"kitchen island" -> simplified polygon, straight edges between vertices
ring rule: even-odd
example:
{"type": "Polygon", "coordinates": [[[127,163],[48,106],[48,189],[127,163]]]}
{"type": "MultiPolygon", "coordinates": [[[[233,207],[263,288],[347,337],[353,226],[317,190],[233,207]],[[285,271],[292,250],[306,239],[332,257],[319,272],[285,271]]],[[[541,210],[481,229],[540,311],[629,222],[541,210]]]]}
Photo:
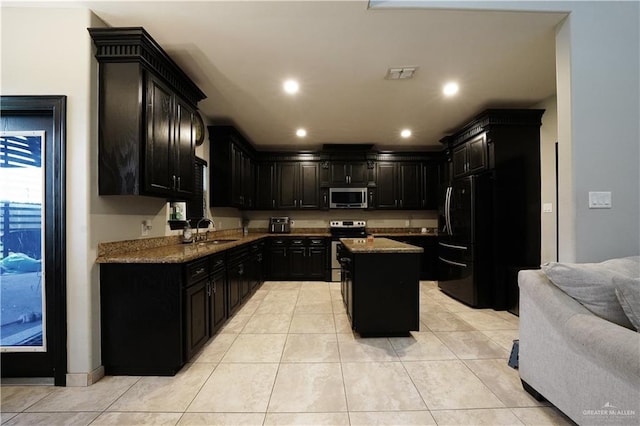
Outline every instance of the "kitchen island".
{"type": "Polygon", "coordinates": [[[364,239],[341,238],[342,247],[338,254],[342,269],[341,291],[352,328],[362,336],[406,336],[412,331],[419,331],[419,288],[420,258],[423,248],[385,238],[364,239]]]}

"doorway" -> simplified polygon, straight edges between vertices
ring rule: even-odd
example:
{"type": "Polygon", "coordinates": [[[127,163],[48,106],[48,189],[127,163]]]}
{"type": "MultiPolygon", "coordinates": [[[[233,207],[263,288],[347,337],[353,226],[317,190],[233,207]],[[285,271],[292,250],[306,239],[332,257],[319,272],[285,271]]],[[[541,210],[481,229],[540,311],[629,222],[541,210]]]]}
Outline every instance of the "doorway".
{"type": "Polygon", "coordinates": [[[2,208],[0,238],[0,362],[2,366],[2,377],[37,378],[38,382],[52,383],[58,386],[66,386],[67,361],[66,314],[65,192],[66,96],[1,96],[0,101],[0,170],[4,185],[0,194],[2,208]]]}

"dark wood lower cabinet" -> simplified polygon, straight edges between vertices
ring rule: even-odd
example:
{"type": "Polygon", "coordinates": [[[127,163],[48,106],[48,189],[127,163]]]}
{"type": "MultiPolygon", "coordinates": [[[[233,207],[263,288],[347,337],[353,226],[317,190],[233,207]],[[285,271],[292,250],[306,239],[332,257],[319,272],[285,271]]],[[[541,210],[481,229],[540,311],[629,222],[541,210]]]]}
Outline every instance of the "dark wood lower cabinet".
{"type": "Polygon", "coordinates": [[[419,253],[350,253],[346,256],[350,259],[343,275],[346,297],[343,295],[352,328],[362,336],[404,336],[419,329],[419,253]]]}
{"type": "Polygon", "coordinates": [[[328,281],[330,277],[329,249],[330,247],[328,239],[324,237],[278,237],[271,240],[269,250],[269,269],[268,278],[272,280],[298,280],[321,281],[328,281]]]}
{"type": "Polygon", "coordinates": [[[186,361],[185,352],[185,310],[184,295],[186,291],[183,282],[185,275],[183,265],[177,264],[102,264],[100,268],[102,359],[106,375],[175,375],[186,361]]]}
{"type": "Polygon", "coordinates": [[[184,264],[101,264],[100,270],[101,324],[102,342],[102,361],[107,375],[175,375],[206,343],[239,308],[260,285],[263,279],[264,243],[260,243],[252,253],[246,247],[215,254],[184,264]]]}

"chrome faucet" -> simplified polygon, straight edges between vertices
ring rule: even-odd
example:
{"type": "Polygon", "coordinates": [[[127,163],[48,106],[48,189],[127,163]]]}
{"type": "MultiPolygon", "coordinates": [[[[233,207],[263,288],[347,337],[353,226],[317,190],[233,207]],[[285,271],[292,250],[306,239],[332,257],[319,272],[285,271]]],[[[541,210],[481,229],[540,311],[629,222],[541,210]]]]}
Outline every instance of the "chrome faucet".
{"type": "Polygon", "coordinates": [[[204,217],[197,222],[196,229],[196,234],[193,242],[197,242],[203,240],[208,240],[209,229],[209,225],[208,224],[206,232],[204,235],[200,236],[199,232],[200,226],[200,224],[204,221],[208,222],[209,224],[214,226],[215,227],[214,223],[211,219],[204,217]]]}

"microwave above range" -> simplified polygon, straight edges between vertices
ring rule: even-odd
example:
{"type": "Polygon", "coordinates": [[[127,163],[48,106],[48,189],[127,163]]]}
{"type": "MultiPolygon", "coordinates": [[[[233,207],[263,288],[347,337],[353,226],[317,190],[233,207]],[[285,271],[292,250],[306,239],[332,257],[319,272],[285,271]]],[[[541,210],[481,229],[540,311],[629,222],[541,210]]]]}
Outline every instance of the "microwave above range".
{"type": "Polygon", "coordinates": [[[365,209],[368,207],[367,198],[367,188],[329,188],[329,208],[342,208],[365,209]]]}

